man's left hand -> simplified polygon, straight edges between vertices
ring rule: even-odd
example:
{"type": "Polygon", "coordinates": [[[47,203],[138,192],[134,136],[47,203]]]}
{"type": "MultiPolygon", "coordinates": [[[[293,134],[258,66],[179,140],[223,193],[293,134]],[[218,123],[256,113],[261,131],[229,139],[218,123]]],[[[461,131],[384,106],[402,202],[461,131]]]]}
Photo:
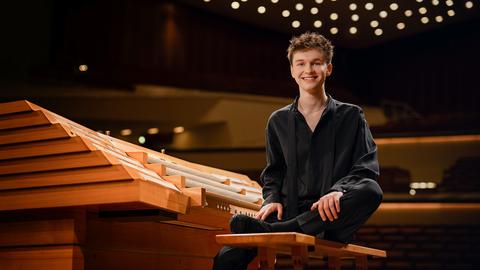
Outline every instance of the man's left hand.
{"type": "Polygon", "coordinates": [[[312,205],[311,210],[311,211],[318,210],[319,213],[323,221],[324,221],[328,220],[333,221],[338,218],[338,214],[340,211],[340,197],[344,194],[341,192],[336,191],[327,194],[322,197],[316,202],[312,205]]]}

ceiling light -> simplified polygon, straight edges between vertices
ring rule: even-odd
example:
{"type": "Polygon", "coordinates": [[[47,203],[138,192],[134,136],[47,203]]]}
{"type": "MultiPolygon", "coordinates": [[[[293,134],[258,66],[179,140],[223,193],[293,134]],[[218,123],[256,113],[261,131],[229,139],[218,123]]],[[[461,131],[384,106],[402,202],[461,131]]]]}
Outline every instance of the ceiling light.
{"type": "Polygon", "coordinates": [[[405,28],[405,24],[401,22],[399,23],[397,23],[397,27],[399,30],[403,30],[405,28]]]}
{"type": "Polygon", "coordinates": [[[465,3],[465,7],[468,9],[471,9],[473,6],[473,2],[472,1],[468,1],[465,3]]]}
{"type": "Polygon", "coordinates": [[[84,64],[80,65],[79,64],[78,70],[81,72],[86,72],[88,70],[88,66],[84,64]]]}
{"type": "Polygon", "coordinates": [[[290,11],[288,10],[283,10],[282,12],[282,16],[285,17],[289,17],[290,15],[290,11]]]}
{"type": "Polygon", "coordinates": [[[234,9],[238,9],[240,6],[241,5],[237,2],[235,1],[231,3],[231,8],[234,9]]]}
{"type": "Polygon", "coordinates": [[[386,11],[381,11],[379,14],[380,17],[382,18],[386,18],[388,14],[386,11]]]}
{"type": "Polygon", "coordinates": [[[351,17],[352,21],[358,21],[359,19],[359,15],[357,14],[353,14],[351,17]]]}
{"type": "Polygon", "coordinates": [[[417,193],[416,192],[415,189],[410,189],[409,194],[413,196],[417,193]]]}
{"type": "Polygon", "coordinates": [[[393,3],[389,5],[390,9],[394,11],[398,9],[398,7],[399,7],[397,3],[393,3]]]}
{"type": "Polygon", "coordinates": [[[432,0],[431,3],[432,1],[432,5],[437,6],[439,4],[439,0],[432,0]]]}
{"type": "Polygon", "coordinates": [[[314,27],[319,28],[322,26],[322,22],[320,20],[316,20],[315,22],[314,20],[314,27]]]}
{"type": "Polygon", "coordinates": [[[210,0],[204,0],[204,2],[210,2],[210,0]]]}
{"type": "Polygon", "coordinates": [[[338,18],[338,14],[336,13],[331,13],[330,15],[330,19],[333,20],[337,20],[338,18]]]}
{"type": "Polygon", "coordinates": [[[426,14],[427,13],[427,9],[424,7],[420,7],[422,8],[419,8],[418,12],[421,14],[426,14]]]}
{"type": "Polygon", "coordinates": [[[368,10],[372,10],[374,6],[373,3],[369,3],[371,2],[365,4],[365,9],[368,10]]]}
{"type": "Polygon", "coordinates": [[[452,0],[448,0],[445,2],[447,6],[452,6],[454,4],[452,0]]]}
{"type": "Polygon", "coordinates": [[[435,17],[435,21],[439,23],[441,23],[443,21],[443,17],[439,15],[435,17]]]}
{"type": "Polygon", "coordinates": [[[379,28],[378,28],[374,31],[375,35],[379,36],[383,34],[383,30],[379,28]]]}
{"type": "Polygon", "coordinates": [[[303,10],[303,4],[301,3],[297,3],[295,6],[296,10],[300,11],[303,10]]]}
{"type": "Polygon", "coordinates": [[[422,16],[421,21],[423,24],[427,24],[429,21],[428,17],[423,17],[422,16]]]}
{"type": "Polygon", "coordinates": [[[243,2],[247,2],[247,0],[240,0],[243,2]]]}
{"type": "Polygon", "coordinates": [[[122,129],[120,132],[121,135],[124,136],[128,136],[132,134],[132,130],[130,129],[122,129]]]}
{"type": "Polygon", "coordinates": [[[157,128],[149,128],[147,131],[148,134],[153,135],[157,134],[159,133],[159,129],[157,128]]]}
{"type": "Polygon", "coordinates": [[[293,28],[297,28],[300,27],[300,22],[296,20],[292,22],[292,26],[293,28]]]}
{"type": "Polygon", "coordinates": [[[278,3],[279,0],[271,0],[271,2],[275,4],[278,3]]]}
{"type": "Polygon", "coordinates": [[[145,137],[144,136],[140,136],[138,139],[138,141],[140,144],[144,144],[146,141],[145,137]]]}
{"type": "Polygon", "coordinates": [[[334,35],[338,33],[338,28],[334,27],[330,28],[331,35],[332,34],[334,35]]]}
{"type": "Polygon", "coordinates": [[[370,26],[373,28],[375,28],[379,26],[379,22],[376,20],[374,20],[370,22],[370,26]]]}
{"type": "Polygon", "coordinates": [[[448,16],[452,17],[453,16],[455,15],[455,11],[453,10],[448,10],[447,12],[448,16]]]}
{"type": "Polygon", "coordinates": [[[314,15],[318,13],[318,8],[314,7],[312,7],[310,11],[312,15],[313,14],[314,15]]]}
{"type": "Polygon", "coordinates": [[[258,13],[262,14],[266,12],[266,8],[263,6],[259,6],[257,10],[258,12],[258,13]]]}
{"type": "Polygon", "coordinates": [[[357,28],[355,27],[351,27],[350,26],[349,31],[351,34],[356,34],[357,32],[357,28]]]}
{"type": "Polygon", "coordinates": [[[423,2],[423,0],[415,0],[419,3],[423,2]]]}
{"type": "Polygon", "coordinates": [[[319,4],[323,3],[323,0],[315,0],[316,3],[319,4]]]}
{"type": "Polygon", "coordinates": [[[357,9],[357,5],[355,3],[351,3],[349,6],[349,9],[353,11],[357,9]]]}
{"type": "Polygon", "coordinates": [[[182,133],[186,130],[185,129],[183,126],[178,126],[174,128],[173,131],[173,132],[177,134],[182,133]]]}
{"type": "Polygon", "coordinates": [[[413,13],[411,10],[406,10],[404,14],[405,14],[406,17],[411,17],[413,13]]]}

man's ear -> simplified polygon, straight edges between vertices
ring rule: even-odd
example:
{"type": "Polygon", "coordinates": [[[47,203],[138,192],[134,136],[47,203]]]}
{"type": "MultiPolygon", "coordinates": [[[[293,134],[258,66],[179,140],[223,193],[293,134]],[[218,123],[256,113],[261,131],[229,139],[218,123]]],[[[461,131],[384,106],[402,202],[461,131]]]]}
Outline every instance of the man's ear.
{"type": "Polygon", "coordinates": [[[330,76],[332,74],[333,70],[333,66],[330,62],[328,65],[327,63],[327,76],[330,76]]]}

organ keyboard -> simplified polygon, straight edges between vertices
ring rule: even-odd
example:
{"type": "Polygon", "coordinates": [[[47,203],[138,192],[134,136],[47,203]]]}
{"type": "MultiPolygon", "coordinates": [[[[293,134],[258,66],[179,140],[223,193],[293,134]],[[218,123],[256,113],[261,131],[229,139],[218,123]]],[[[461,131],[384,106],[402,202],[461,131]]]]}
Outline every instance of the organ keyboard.
{"type": "Polygon", "coordinates": [[[132,268],[153,269],[209,269],[214,255],[219,248],[214,239],[216,234],[228,232],[228,221],[232,213],[254,214],[262,204],[261,187],[244,175],[190,162],[148,149],[96,132],[27,101],[18,101],[0,104],[0,221],[0,269],[17,269],[22,267],[40,269],[82,269],[105,268],[128,269],[132,268]]]}

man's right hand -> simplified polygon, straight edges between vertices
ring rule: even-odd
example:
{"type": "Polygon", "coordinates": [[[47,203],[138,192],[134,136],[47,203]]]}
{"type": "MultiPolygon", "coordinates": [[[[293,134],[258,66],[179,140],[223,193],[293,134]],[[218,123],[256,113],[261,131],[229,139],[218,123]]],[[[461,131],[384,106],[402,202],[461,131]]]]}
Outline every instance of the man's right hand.
{"type": "Polygon", "coordinates": [[[282,219],[283,209],[283,208],[282,204],[278,203],[270,203],[262,207],[256,215],[255,218],[263,221],[272,213],[276,211],[277,213],[277,219],[280,220],[282,219]]]}

